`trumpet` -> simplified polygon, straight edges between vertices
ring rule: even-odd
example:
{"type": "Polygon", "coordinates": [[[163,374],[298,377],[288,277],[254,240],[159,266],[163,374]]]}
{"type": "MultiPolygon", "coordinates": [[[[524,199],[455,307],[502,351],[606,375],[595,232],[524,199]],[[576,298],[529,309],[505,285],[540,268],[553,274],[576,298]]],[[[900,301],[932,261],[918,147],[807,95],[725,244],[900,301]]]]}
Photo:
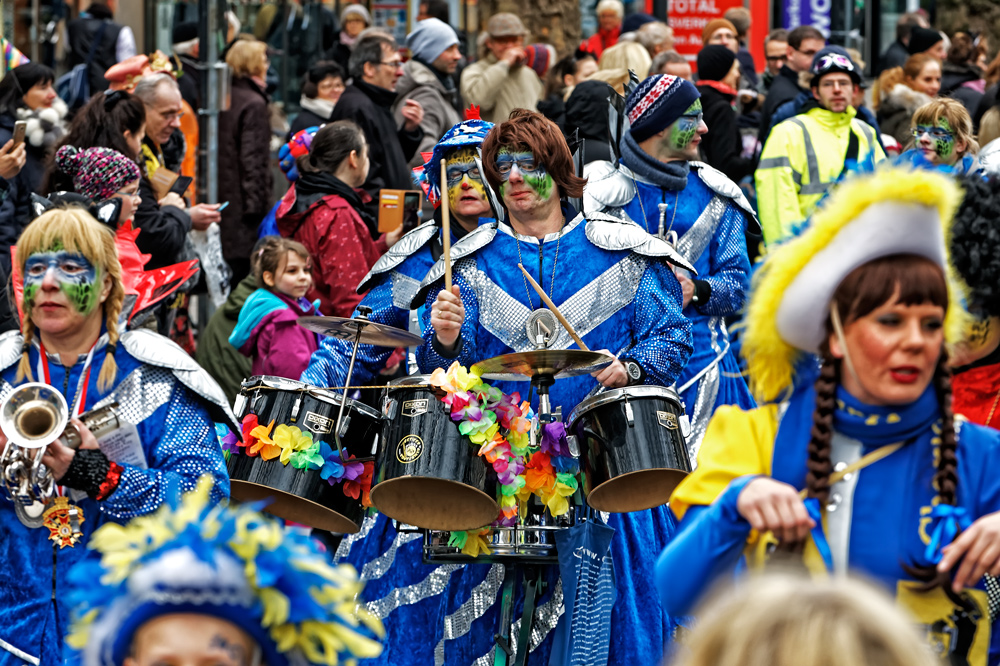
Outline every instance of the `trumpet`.
{"type": "MultiPolygon", "coordinates": [[[[70,448],[77,449],[83,441],[80,432],[70,422],[69,410],[65,399],[59,391],[44,383],[28,383],[14,389],[0,404],[0,430],[6,435],[8,442],[0,458],[0,478],[8,495],[17,505],[26,506],[36,503],[45,503],[54,496],[55,482],[50,470],[41,461],[48,445],[57,441],[70,448]]],[[[119,403],[112,403],[82,414],[79,419],[97,439],[117,429],[122,425],[116,411],[119,403]]]]}

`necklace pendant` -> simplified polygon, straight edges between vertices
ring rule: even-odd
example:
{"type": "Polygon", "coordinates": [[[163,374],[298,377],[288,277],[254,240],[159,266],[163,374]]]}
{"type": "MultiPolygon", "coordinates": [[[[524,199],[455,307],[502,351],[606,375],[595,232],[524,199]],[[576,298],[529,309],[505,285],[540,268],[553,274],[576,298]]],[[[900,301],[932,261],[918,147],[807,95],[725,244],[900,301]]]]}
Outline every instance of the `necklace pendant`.
{"type": "Polygon", "coordinates": [[[62,548],[75,546],[82,536],[80,525],[86,520],[82,511],[78,506],[69,503],[68,499],[63,496],[57,496],[50,507],[43,514],[43,525],[49,529],[50,533],[49,539],[57,544],[62,548]]]}
{"type": "Polygon", "coordinates": [[[529,341],[537,349],[546,349],[551,347],[555,342],[560,326],[555,316],[552,311],[546,308],[539,308],[530,313],[526,325],[527,334],[529,341]]]}

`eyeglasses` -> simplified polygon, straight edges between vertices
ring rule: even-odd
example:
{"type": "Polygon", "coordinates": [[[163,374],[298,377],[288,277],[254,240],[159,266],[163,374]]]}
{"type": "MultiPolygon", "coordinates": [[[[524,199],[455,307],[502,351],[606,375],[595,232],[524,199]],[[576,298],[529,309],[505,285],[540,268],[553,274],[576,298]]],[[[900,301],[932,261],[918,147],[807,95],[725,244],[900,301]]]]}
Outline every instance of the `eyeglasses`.
{"type": "Polygon", "coordinates": [[[186,113],[183,111],[165,112],[157,110],[156,112],[165,120],[168,122],[172,122],[173,120],[183,118],[186,113]]]}
{"type": "Polygon", "coordinates": [[[138,190],[134,192],[118,191],[114,193],[123,197],[128,197],[134,199],[140,198],[142,196],[138,190]]]}
{"type": "Polygon", "coordinates": [[[811,57],[815,56],[818,51],[814,49],[806,50],[795,49],[795,47],[791,47],[800,53],[809,57],[811,57]]]}
{"type": "Polygon", "coordinates": [[[700,124],[703,120],[704,115],[703,112],[697,112],[699,113],[685,114],[680,116],[681,119],[685,119],[691,121],[696,124],[700,124]]]}
{"type": "Polygon", "coordinates": [[[951,132],[942,128],[917,125],[911,132],[914,139],[919,139],[922,135],[927,134],[933,139],[942,140],[948,140],[953,138],[954,134],[951,132]]]}
{"type": "Polygon", "coordinates": [[[459,183],[467,175],[474,180],[481,180],[481,175],[478,165],[474,164],[465,167],[458,165],[448,166],[446,172],[447,184],[452,185],[459,183]]]}
{"type": "Polygon", "coordinates": [[[376,64],[389,66],[395,69],[399,69],[403,68],[404,64],[400,59],[395,61],[375,61],[376,64]]]}
{"type": "Polygon", "coordinates": [[[772,56],[766,56],[766,60],[770,62],[784,61],[787,60],[787,56],[783,54],[784,55],[772,56]]]}
{"type": "Polygon", "coordinates": [[[515,157],[511,155],[502,155],[497,157],[496,164],[497,169],[501,175],[509,175],[515,163],[518,167],[521,172],[534,172],[538,167],[534,155],[528,155],[520,157],[515,157]]]}

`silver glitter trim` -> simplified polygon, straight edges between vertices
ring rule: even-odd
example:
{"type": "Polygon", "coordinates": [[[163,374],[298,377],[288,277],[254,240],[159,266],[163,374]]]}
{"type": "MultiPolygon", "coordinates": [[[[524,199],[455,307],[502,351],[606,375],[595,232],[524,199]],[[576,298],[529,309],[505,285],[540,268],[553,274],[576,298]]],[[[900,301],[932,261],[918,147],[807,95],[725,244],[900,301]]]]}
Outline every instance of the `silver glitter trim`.
{"type": "Polygon", "coordinates": [[[742,209],[752,223],[759,229],[759,223],[755,212],[738,185],[719,170],[703,162],[693,161],[688,163],[696,169],[703,182],[716,193],[730,200],[742,209]]]}
{"type": "Polygon", "coordinates": [[[505,569],[502,564],[495,563],[491,567],[485,579],[472,590],[470,597],[453,613],[445,617],[443,627],[443,634],[434,651],[435,666],[442,666],[445,662],[445,641],[460,638],[469,632],[474,621],[479,618],[491,607],[496,603],[497,595],[503,583],[505,569]]]}
{"type": "Polygon", "coordinates": [[[398,308],[404,310],[410,310],[411,303],[418,293],[420,285],[419,281],[403,274],[398,271],[393,270],[390,274],[392,299],[393,305],[398,308]]]}
{"type": "Polygon", "coordinates": [[[699,383],[694,407],[691,413],[691,432],[688,438],[687,443],[690,459],[694,469],[697,465],[697,456],[710,420],[717,397],[719,388],[719,366],[716,362],[702,378],[699,383]]]}
{"type": "MultiPolygon", "coordinates": [[[[457,261],[474,253],[489,244],[496,235],[498,223],[495,222],[481,225],[451,246],[451,260],[454,265],[457,261]]],[[[424,292],[435,282],[444,276],[445,269],[443,259],[439,259],[430,270],[421,283],[420,292],[424,292]]]]}
{"type": "Polygon", "coordinates": [[[375,580],[383,576],[392,566],[395,559],[398,548],[406,544],[415,540],[422,539],[423,535],[419,533],[404,533],[397,535],[388,551],[384,554],[366,563],[362,569],[361,578],[365,580],[375,580]]]}
{"type": "Polygon", "coordinates": [[[142,365],[138,367],[116,386],[112,392],[95,404],[94,408],[102,407],[113,402],[119,402],[118,415],[128,423],[139,424],[148,418],[158,409],[170,401],[175,385],[174,375],[167,369],[142,365]]]}
{"type": "Polygon", "coordinates": [[[375,263],[369,273],[362,279],[357,288],[358,293],[370,290],[373,285],[369,284],[373,277],[394,269],[415,252],[421,248],[437,234],[438,229],[435,223],[431,221],[420,225],[404,235],[375,263]]]}
{"type": "MultiPolygon", "coordinates": [[[[561,576],[554,585],[552,597],[548,601],[535,609],[529,643],[529,653],[534,652],[557,626],[565,611],[561,576]]],[[[473,662],[473,666],[493,666],[496,647],[495,644],[488,652],[473,662]]],[[[512,649],[516,655],[521,622],[520,618],[511,626],[510,643],[512,649]]]]}
{"type": "MultiPolygon", "coordinates": [[[[647,261],[640,255],[630,253],[558,306],[560,310],[580,336],[586,335],[634,300],[642,277],[647,267],[647,261]]],[[[480,309],[480,325],[516,352],[534,349],[534,344],[528,339],[526,324],[531,312],[525,305],[506,292],[469,259],[455,264],[455,268],[472,287],[480,303],[488,303],[490,307],[480,309]]],[[[554,349],[567,349],[573,342],[565,328],[560,327],[550,347],[554,349]]]]}
{"type": "Polygon", "coordinates": [[[704,252],[717,232],[718,227],[726,212],[726,203],[719,197],[713,197],[692,226],[678,241],[676,247],[677,251],[691,263],[695,262],[704,252]]]}
{"type": "MultiPolygon", "coordinates": [[[[579,213],[568,222],[558,231],[549,233],[543,236],[540,242],[544,243],[555,242],[562,236],[571,231],[581,223],[586,221],[582,213],[579,213]]],[[[538,245],[540,241],[537,237],[533,236],[518,234],[508,223],[498,223],[498,230],[508,236],[527,243],[538,245]]]]}
{"type": "Polygon", "coordinates": [[[452,573],[464,565],[452,564],[438,567],[422,581],[406,587],[395,589],[387,596],[377,600],[370,601],[365,604],[368,610],[381,620],[383,620],[399,607],[418,603],[427,598],[441,594],[445,590],[452,573]]]}
{"type": "Polygon", "coordinates": [[[334,557],[334,562],[339,562],[348,556],[355,543],[362,541],[367,537],[375,525],[377,519],[377,515],[367,515],[364,519],[360,530],[356,533],[344,536],[339,545],[334,557]]]}

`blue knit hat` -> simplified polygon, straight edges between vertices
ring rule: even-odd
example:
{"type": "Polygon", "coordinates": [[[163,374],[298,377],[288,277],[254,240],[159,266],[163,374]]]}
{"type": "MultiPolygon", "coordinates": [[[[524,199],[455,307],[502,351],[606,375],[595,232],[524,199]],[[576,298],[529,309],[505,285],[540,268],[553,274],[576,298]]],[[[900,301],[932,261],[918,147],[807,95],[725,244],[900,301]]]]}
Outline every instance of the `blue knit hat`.
{"type": "MultiPolygon", "coordinates": [[[[426,180],[429,187],[429,198],[433,201],[441,197],[440,168],[440,162],[449,151],[466,147],[480,148],[488,133],[493,127],[493,123],[481,120],[477,117],[471,117],[455,125],[445,133],[441,140],[434,146],[432,155],[425,165],[419,177],[426,180]]],[[[467,116],[478,116],[478,107],[473,107],[473,112],[467,112],[467,116]]]]}
{"type": "Polygon", "coordinates": [[[700,94],[695,86],[686,80],[672,75],[662,74],[649,77],[642,81],[626,100],[625,112],[630,123],[629,133],[637,142],[641,142],[664,130],[676,121],[694,102],[700,98],[700,94]]]}
{"type": "Polygon", "coordinates": [[[416,28],[406,37],[406,45],[414,57],[427,64],[431,64],[445,51],[452,46],[459,43],[458,36],[452,27],[436,18],[429,18],[418,22],[416,28]]]}

